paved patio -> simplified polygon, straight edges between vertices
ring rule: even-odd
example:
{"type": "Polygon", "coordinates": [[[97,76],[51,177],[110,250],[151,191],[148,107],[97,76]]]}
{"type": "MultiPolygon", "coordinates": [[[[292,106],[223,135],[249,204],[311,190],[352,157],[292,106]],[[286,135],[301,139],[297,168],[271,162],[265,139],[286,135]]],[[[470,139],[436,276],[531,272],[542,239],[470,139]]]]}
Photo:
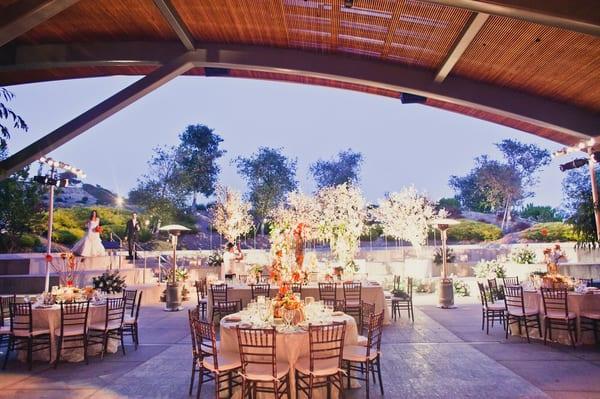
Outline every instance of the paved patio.
{"type": "MultiPolygon", "coordinates": [[[[501,327],[496,327],[488,336],[481,332],[479,307],[474,304],[463,304],[455,310],[441,310],[432,305],[432,298],[423,297],[418,299],[414,325],[405,318],[385,328],[383,340],[383,369],[386,398],[541,398],[600,398],[600,351],[592,347],[574,349],[554,345],[545,347],[539,342],[528,344],[515,337],[505,342],[501,327]]],[[[143,308],[140,333],[142,345],[136,352],[130,346],[125,357],[120,353],[108,356],[102,361],[93,357],[88,367],[84,364],[61,364],[56,371],[43,363],[36,363],[33,372],[29,373],[24,365],[15,360],[10,361],[6,371],[0,373],[0,397],[24,398],[187,398],[191,358],[189,330],[187,323],[187,312],[167,313],[156,306],[143,308]]],[[[349,398],[364,398],[364,389],[346,391],[349,398]]],[[[210,382],[202,397],[209,398],[214,394],[210,382]]],[[[377,387],[370,392],[374,398],[380,397],[377,387]]]]}

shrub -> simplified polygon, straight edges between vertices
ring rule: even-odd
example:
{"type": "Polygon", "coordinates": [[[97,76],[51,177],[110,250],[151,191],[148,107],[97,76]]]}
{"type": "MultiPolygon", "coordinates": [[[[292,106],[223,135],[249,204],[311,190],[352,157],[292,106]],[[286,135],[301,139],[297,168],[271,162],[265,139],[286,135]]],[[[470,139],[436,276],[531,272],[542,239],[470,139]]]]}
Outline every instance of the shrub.
{"type": "Polygon", "coordinates": [[[536,261],[536,256],[534,251],[529,249],[530,248],[519,248],[514,251],[513,252],[511,257],[514,262],[518,264],[534,264],[536,261]]]}
{"type": "Polygon", "coordinates": [[[32,249],[39,246],[41,243],[39,237],[28,233],[22,235],[19,239],[19,243],[21,247],[21,248],[32,249]]]}
{"type": "Polygon", "coordinates": [[[520,217],[528,219],[538,222],[554,222],[561,221],[560,212],[556,209],[549,206],[536,206],[530,203],[526,205],[520,213],[520,217]]]}
{"type": "Polygon", "coordinates": [[[455,293],[459,296],[465,297],[470,296],[470,290],[468,284],[464,281],[460,279],[455,278],[453,281],[453,285],[455,293]]]}
{"type": "Polygon", "coordinates": [[[60,229],[53,230],[52,239],[55,242],[69,246],[74,244],[84,236],[84,233],[82,229],[70,228],[64,228],[60,229]]]}
{"type": "Polygon", "coordinates": [[[441,198],[438,202],[436,208],[439,209],[444,208],[448,212],[450,217],[457,217],[461,216],[460,201],[455,198],[441,198]]]}
{"type": "Polygon", "coordinates": [[[560,222],[553,222],[551,223],[543,223],[537,224],[521,232],[520,238],[540,242],[554,242],[577,241],[578,236],[572,225],[560,222]]]}
{"type": "MultiPolygon", "coordinates": [[[[434,253],[433,260],[434,264],[438,265],[442,265],[443,263],[442,248],[437,248],[434,253]]],[[[456,257],[453,250],[449,248],[448,248],[446,252],[446,262],[448,263],[452,263],[455,261],[456,257]]]]}
{"type": "Polygon", "coordinates": [[[476,278],[483,278],[487,279],[494,278],[502,278],[506,276],[506,272],[504,267],[502,263],[497,260],[489,260],[491,261],[481,260],[477,265],[473,267],[475,274],[476,278]]]}
{"type": "Polygon", "coordinates": [[[490,241],[499,239],[502,235],[501,229],[497,226],[491,224],[467,220],[460,223],[449,228],[447,232],[448,240],[451,241],[473,241],[477,242],[482,241],[490,241]]]}
{"type": "Polygon", "coordinates": [[[414,278],[413,283],[414,288],[417,293],[434,293],[435,291],[435,284],[433,280],[429,279],[415,279],[414,278]]]}

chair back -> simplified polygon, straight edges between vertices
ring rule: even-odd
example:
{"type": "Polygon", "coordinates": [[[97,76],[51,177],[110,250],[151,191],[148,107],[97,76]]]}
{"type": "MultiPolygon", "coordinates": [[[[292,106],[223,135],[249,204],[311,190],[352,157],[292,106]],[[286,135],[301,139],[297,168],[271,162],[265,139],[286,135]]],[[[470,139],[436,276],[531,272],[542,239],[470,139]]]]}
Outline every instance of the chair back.
{"type": "Polygon", "coordinates": [[[125,312],[125,302],[124,298],[108,298],[106,301],[105,327],[108,330],[109,326],[114,327],[115,325],[122,326],[125,312]]]}
{"type": "Polygon", "coordinates": [[[408,277],[407,280],[407,285],[406,292],[408,296],[409,299],[412,300],[413,292],[413,277],[408,277]]]}
{"type": "Polygon", "coordinates": [[[303,293],[303,287],[302,289],[303,284],[301,283],[292,283],[291,285],[291,289],[294,294],[299,294],[301,299],[302,297],[303,299],[302,291],[303,293]]]}
{"type": "Polygon", "coordinates": [[[325,282],[319,282],[318,284],[319,294],[320,300],[329,300],[335,302],[333,303],[337,302],[337,294],[336,285],[335,283],[325,282]]]}
{"type": "Polygon", "coordinates": [[[4,324],[4,319],[6,318],[10,318],[10,307],[11,303],[16,303],[16,294],[12,294],[14,295],[4,296],[0,296],[0,326],[1,328],[4,324]]]}
{"type": "Polygon", "coordinates": [[[505,302],[507,310],[510,310],[511,308],[521,310],[525,315],[525,308],[523,296],[523,288],[520,286],[509,285],[509,286],[503,286],[505,302]]]}
{"type": "Polygon", "coordinates": [[[361,305],[361,319],[360,328],[361,334],[363,333],[365,328],[368,328],[371,315],[375,313],[375,304],[373,303],[365,302],[363,301],[361,305]]]}
{"type": "Polygon", "coordinates": [[[249,328],[240,328],[238,325],[237,332],[242,374],[246,374],[248,367],[252,365],[265,366],[271,369],[273,379],[276,379],[277,375],[276,342],[276,334],[274,328],[259,329],[249,328]]]}
{"type": "Polygon", "coordinates": [[[266,298],[270,297],[270,284],[266,283],[260,283],[258,284],[252,284],[250,285],[252,298],[254,300],[259,296],[265,296],[266,298]]]}
{"type": "Polygon", "coordinates": [[[381,341],[383,329],[384,311],[382,310],[381,312],[372,314],[369,320],[367,338],[367,357],[369,357],[372,352],[375,351],[379,354],[381,347],[381,341]]]}
{"type": "Polygon", "coordinates": [[[124,290],[123,293],[123,297],[125,301],[125,309],[132,318],[133,318],[136,307],[137,294],[138,290],[124,290]]]}
{"type": "Polygon", "coordinates": [[[206,277],[204,277],[199,280],[195,281],[194,285],[196,290],[198,304],[206,295],[207,297],[207,281],[206,277]]]}
{"type": "Polygon", "coordinates": [[[394,291],[398,291],[398,290],[402,289],[402,277],[397,275],[394,275],[393,280],[393,287],[394,291]]]}
{"type": "Polygon", "coordinates": [[[506,286],[515,285],[519,285],[519,280],[518,276],[513,276],[515,277],[503,277],[503,285],[506,286]]]}
{"type": "Polygon", "coordinates": [[[347,302],[360,303],[361,299],[362,287],[362,282],[343,282],[343,288],[344,300],[347,302]]]}
{"type": "Polygon", "coordinates": [[[134,317],[134,321],[137,323],[139,317],[140,309],[142,301],[143,291],[140,291],[137,301],[136,309],[135,312],[134,317]]]}
{"type": "Polygon", "coordinates": [[[309,345],[310,371],[313,372],[316,365],[321,362],[326,362],[333,359],[336,360],[338,369],[342,369],[342,359],[346,325],[345,321],[341,322],[336,322],[326,325],[315,325],[309,324],[309,345]]]}
{"type": "Polygon", "coordinates": [[[213,357],[214,368],[218,370],[218,360],[217,351],[218,353],[216,335],[214,324],[203,320],[198,320],[193,322],[194,329],[194,333],[198,357],[201,361],[206,357],[213,357]]]}
{"type": "Polygon", "coordinates": [[[488,306],[488,293],[483,283],[479,282],[477,282],[478,288],[479,290],[482,307],[485,310],[488,306]]]}
{"type": "Polygon", "coordinates": [[[495,301],[500,299],[501,295],[499,293],[499,289],[496,278],[491,278],[493,279],[488,279],[488,285],[489,293],[490,297],[488,298],[491,302],[495,302],[495,301]]]}
{"type": "Polygon", "coordinates": [[[212,284],[210,288],[211,289],[211,293],[213,304],[220,302],[226,302],[228,299],[228,288],[227,284],[212,284]]]}
{"type": "Polygon", "coordinates": [[[196,338],[195,327],[195,323],[200,322],[200,314],[199,309],[200,308],[196,307],[188,310],[188,318],[190,331],[191,335],[192,351],[193,358],[196,359],[198,356],[199,351],[198,351],[196,338]]]}
{"type": "Polygon", "coordinates": [[[548,313],[560,314],[564,314],[565,317],[568,317],[568,294],[566,289],[541,288],[541,294],[543,302],[544,310],[544,314],[548,316],[548,313]]]}
{"type": "Polygon", "coordinates": [[[33,332],[32,311],[32,303],[22,303],[10,302],[9,309],[10,320],[11,328],[11,332],[20,331],[25,331],[29,333],[33,332]]]}
{"type": "MultiPolygon", "coordinates": [[[[65,327],[74,328],[81,328],[81,335],[86,334],[89,311],[89,299],[88,301],[84,301],[68,303],[61,303],[61,336],[64,336],[64,331],[65,327]]],[[[123,298],[118,298],[122,304],[123,302],[123,298]]],[[[109,299],[107,299],[107,310],[108,308],[108,303],[109,299]]]]}

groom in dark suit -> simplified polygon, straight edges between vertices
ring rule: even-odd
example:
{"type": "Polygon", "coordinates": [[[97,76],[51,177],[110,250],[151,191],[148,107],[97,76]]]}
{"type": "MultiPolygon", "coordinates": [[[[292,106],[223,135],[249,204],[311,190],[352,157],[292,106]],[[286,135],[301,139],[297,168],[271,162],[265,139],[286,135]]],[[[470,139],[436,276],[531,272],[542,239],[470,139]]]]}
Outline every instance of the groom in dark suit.
{"type": "Polygon", "coordinates": [[[135,251],[135,243],[138,238],[138,233],[141,228],[139,222],[137,218],[137,213],[134,212],[131,219],[126,223],[125,238],[128,243],[128,251],[129,255],[128,255],[127,259],[131,260],[135,251]]]}

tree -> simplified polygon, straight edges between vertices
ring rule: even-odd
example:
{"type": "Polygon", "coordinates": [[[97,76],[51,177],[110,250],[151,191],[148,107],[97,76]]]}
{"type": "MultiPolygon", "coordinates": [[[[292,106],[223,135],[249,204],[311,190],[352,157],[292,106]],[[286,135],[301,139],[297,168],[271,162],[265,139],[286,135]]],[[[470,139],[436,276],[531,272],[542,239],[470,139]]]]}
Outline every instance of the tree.
{"type": "Polygon", "coordinates": [[[250,208],[250,204],[242,200],[241,193],[225,187],[217,187],[216,192],[216,202],[212,210],[212,219],[215,229],[229,241],[233,243],[240,236],[249,232],[253,226],[252,218],[249,212],[250,208]]]}
{"type": "Polygon", "coordinates": [[[201,194],[207,197],[214,193],[220,168],[217,163],[218,159],[224,155],[226,151],[218,147],[223,139],[211,129],[206,126],[201,124],[187,126],[186,130],[179,136],[181,142],[178,148],[180,156],[178,174],[183,189],[189,192],[193,197],[193,207],[195,207],[197,200],[197,195],[201,194]]]}
{"type": "Polygon", "coordinates": [[[70,171],[64,171],[59,174],[59,178],[62,179],[66,179],[69,181],[69,185],[74,185],[81,184],[82,182],[77,174],[74,173],[70,171]]]}
{"type": "MultiPolygon", "coordinates": [[[[568,171],[563,181],[562,187],[563,191],[563,201],[566,212],[567,222],[573,225],[575,231],[579,236],[579,244],[594,247],[599,244],[597,238],[592,195],[591,178],[587,167],[568,171]]],[[[596,169],[596,181],[600,183],[600,173],[596,169]]]]}
{"type": "Polygon", "coordinates": [[[289,159],[282,153],[282,149],[277,149],[265,147],[260,147],[257,152],[248,157],[237,157],[234,161],[240,175],[246,180],[248,187],[247,197],[252,204],[254,217],[258,222],[263,223],[265,218],[285,199],[286,194],[297,188],[297,182],[295,178],[296,172],[297,161],[289,159]]]}
{"type": "MultiPolygon", "coordinates": [[[[0,208],[0,251],[5,252],[12,252],[19,248],[21,237],[27,233],[41,233],[43,215],[43,205],[42,201],[43,187],[27,180],[29,173],[29,167],[20,170],[4,180],[0,181],[0,208]]],[[[0,150],[0,160],[5,159],[7,155],[5,149],[0,150]]]]}
{"type": "Polygon", "coordinates": [[[28,131],[28,126],[25,121],[10,108],[6,104],[14,98],[14,94],[6,89],[1,87],[0,88],[0,150],[3,150],[7,148],[7,141],[11,136],[11,130],[8,125],[2,122],[2,120],[7,120],[12,124],[12,128],[28,131]]]}
{"type": "Polygon", "coordinates": [[[434,208],[424,195],[420,194],[413,186],[403,188],[398,192],[389,193],[384,200],[379,200],[379,206],[373,210],[372,215],[375,220],[382,226],[384,234],[398,239],[407,241],[418,250],[425,244],[429,228],[429,224],[437,214],[434,208]]]}
{"type": "Polygon", "coordinates": [[[529,219],[534,221],[540,223],[552,222],[561,221],[562,219],[558,210],[550,206],[537,206],[531,203],[529,203],[521,210],[520,215],[523,218],[529,219]]]}
{"type": "Polygon", "coordinates": [[[358,152],[354,152],[349,148],[348,150],[339,152],[336,159],[328,160],[330,161],[319,160],[312,164],[309,169],[315,179],[318,189],[326,187],[332,187],[344,184],[356,185],[359,181],[359,175],[361,166],[363,162],[363,158],[362,154],[358,152]]]}
{"type": "MultiPolygon", "coordinates": [[[[551,156],[549,151],[541,148],[533,144],[525,144],[515,140],[510,139],[506,139],[494,145],[502,152],[507,164],[514,168],[520,176],[524,188],[529,188],[535,186],[539,181],[538,173],[543,167],[548,165],[551,161],[551,156]]],[[[527,198],[532,196],[533,192],[523,189],[523,198],[527,198]]]]}
{"type": "Polygon", "coordinates": [[[148,163],[149,167],[149,172],[138,180],[138,186],[129,192],[129,202],[144,207],[149,214],[155,227],[162,221],[166,221],[174,219],[177,215],[183,213],[186,208],[185,194],[186,192],[181,183],[179,176],[178,161],[179,153],[176,147],[155,147],[153,156],[148,163]]]}

